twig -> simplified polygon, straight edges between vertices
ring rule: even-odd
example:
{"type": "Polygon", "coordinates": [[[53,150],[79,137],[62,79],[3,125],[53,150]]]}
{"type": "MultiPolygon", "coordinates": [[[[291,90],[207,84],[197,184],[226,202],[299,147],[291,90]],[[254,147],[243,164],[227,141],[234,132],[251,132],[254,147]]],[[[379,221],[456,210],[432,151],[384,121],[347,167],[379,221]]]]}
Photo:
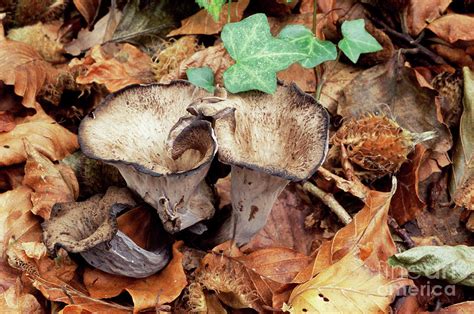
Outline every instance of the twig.
{"type": "Polygon", "coordinates": [[[315,185],[309,182],[305,182],[302,186],[304,190],[312,194],[317,197],[325,204],[330,208],[332,212],[334,212],[343,223],[347,225],[352,221],[352,218],[347,212],[339,203],[334,197],[333,195],[322,190],[315,185]]]}
{"type": "Polygon", "coordinates": [[[350,181],[340,177],[332,173],[323,167],[318,167],[318,173],[323,176],[327,180],[331,180],[335,182],[338,188],[344,191],[344,192],[348,192],[357,197],[363,201],[367,198],[367,196],[369,189],[361,183],[357,181],[350,181]]]}
{"type": "Polygon", "coordinates": [[[437,64],[446,64],[446,61],[441,57],[419,43],[419,39],[415,40],[410,35],[401,33],[393,29],[386,24],[382,21],[371,15],[370,19],[377,24],[382,27],[384,31],[393,36],[401,40],[414,47],[418,48],[420,53],[428,57],[437,64]]]}
{"type": "Polygon", "coordinates": [[[414,242],[408,234],[405,229],[401,228],[397,222],[393,217],[389,216],[388,217],[388,222],[389,226],[393,229],[396,234],[401,237],[404,242],[408,248],[412,248],[416,246],[414,242]]]}

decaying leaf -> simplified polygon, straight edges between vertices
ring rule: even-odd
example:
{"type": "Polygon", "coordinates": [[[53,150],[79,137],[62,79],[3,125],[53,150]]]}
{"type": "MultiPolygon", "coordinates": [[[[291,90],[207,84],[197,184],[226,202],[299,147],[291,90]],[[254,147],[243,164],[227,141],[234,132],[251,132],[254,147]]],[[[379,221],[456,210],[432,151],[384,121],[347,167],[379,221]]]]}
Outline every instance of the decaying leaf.
{"type": "Polygon", "coordinates": [[[215,80],[218,85],[223,86],[223,74],[226,69],[234,63],[222,43],[214,46],[198,51],[188,58],[181,62],[178,68],[167,75],[163,76],[160,80],[161,83],[167,83],[174,79],[182,79],[186,77],[186,70],[190,68],[209,66],[212,69],[215,75],[215,80]]]}
{"type": "Polygon", "coordinates": [[[436,20],[427,27],[430,30],[440,37],[442,39],[450,43],[453,43],[459,40],[468,41],[474,40],[474,35],[472,31],[474,27],[474,17],[470,16],[466,14],[448,14],[443,16],[436,20]]]}
{"type": "Polygon", "coordinates": [[[97,16],[100,6],[102,0],[73,0],[73,2],[76,7],[81,14],[85,19],[88,24],[91,24],[97,16]]]}
{"type": "Polygon", "coordinates": [[[93,47],[89,56],[80,61],[72,61],[70,66],[74,67],[83,65],[87,65],[87,72],[77,77],[76,82],[80,84],[90,84],[94,82],[100,84],[104,84],[110,92],[114,92],[126,86],[134,84],[149,83],[154,82],[154,77],[151,66],[152,64],[150,57],[135,47],[129,44],[124,44],[120,50],[109,56],[102,47],[98,46],[93,47]]]}
{"type": "Polygon", "coordinates": [[[415,150],[412,156],[401,168],[397,176],[398,180],[398,184],[396,192],[391,202],[390,213],[397,221],[401,225],[415,218],[419,212],[425,209],[426,205],[424,201],[420,198],[418,185],[419,183],[419,168],[423,160],[426,150],[420,143],[415,148],[415,150]]]}
{"type": "MultiPolygon", "coordinates": [[[[188,35],[197,34],[212,35],[220,32],[225,24],[228,23],[228,3],[223,5],[217,21],[204,9],[193,15],[181,21],[182,26],[181,27],[170,32],[167,36],[188,35]]],[[[236,22],[242,19],[244,10],[246,9],[250,1],[248,0],[240,0],[237,2],[231,2],[230,14],[230,22],[236,22]]]]}
{"type": "Polygon", "coordinates": [[[120,11],[116,9],[113,9],[99,20],[95,24],[93,30],[86,29],[82,29],[78,34],[77,38],[66,45],[65,46],[65,50],[70,54],[76,56],[89,49],[97,45],[99,45],[111,39],[112,36],[122,15],[120,11]]]}
{"type": "MultiPolygon", "coordinates": [[[[59,73],[50,63],[46,62],[38,52],[31,46],[24,43],[11,40],[5,38],[2,33],[0,36],[0,81],[2,81],[7,85],[13,85],[15,94],[19,96],[23,97],[22,103],[25,107],[32,108],[37,108],[35,100],[36,96],[45,85],[49,83],[54,83],[59,73]]],[[[0,26],[0,32],[4,31],[0,26]]]]}
{"type": "Polygon", "coordinates": [[[156,274],[146,278],[136,279],[108,274],[97,270],[86,269],[84,273],[84,283],[92,298],[110,298],[118,295],[125,290],[131,295],[134,305],[134,311],[139,311],[144,309],[153,308],[171,302],[178,297],[187,284],[186,276],[183,269],[182,262],[183,256],[179,249],[183,242],[176,242],[173,247],[173,258],[166,268],[156,274]]]}
{"type": "Polygon", "coordinates": [[[450,193],[457,205],[464,206],[470,210],[474,210],[474,133],[473,129],[474,121],[474,72],[466,68],[463,69],[464,77],[464,98],[463,100],[464,110],[462,114],[460,124],[459,137],[454,150],[453,163],[453,175],[450,184],[450,193]]]}
{"type": "Polygon", "coordinates": [[[36,115],[28,116],[17,121],[17,126],[9,132],[0,133],[0,166],[6,166],[23,162],[28,158],[24,146],[23,139],[27,139],[36,150],[52,161],[60,160],[77,149],[79,147],[76,135],[65,129],[49,116],[38,106],[36,115]]]}
{"type": "Polygon", "coordinates": [[[0,111],[0,133],[4,132],[8,132],[14,129],[16,125],[14,116],[13,115],[13,114],[8,111],[0,111]]]}
{"type": "Polygon", "coordinates": [[[446,126],[437,120],[437,110],[435,104],[436,92],[425,87],[420,87],[413,69],[404,66],[400,57],[396,55],[385,65],[379,65],[365,70],[353,79],[349,87],[344,90],[344,99],[339,104],[338,113],[344,117],[350,117],[362,113],[386,113],[402,127],[413,133],[436,132],[436,137],[422,144],[436,152],[445,153],[451,148],[452,140],[446,126]]]}
{"type": "Polygon", "coordinates": [[[415,247],[401,253],[396,254],[389,259],[390,266],[402,266],[412,273],[418,274],[435,279],[442,279],[454,284],[459,284],[474,287],[474,248],[462,245],[456,246],[427,246],[415,247]]]}
{"type": "Polygon", "coordinates": [[[262,311],[262,306],[266,305],[271,307],[273,303],[273,297],[281,287],[292,282],[295,275],[309,263],[309,257],[286,248],[270,248],[258,250],[247,255],[243,255],[236,247],[231,246],[229,241],[213,249],[212,253],[207,254],[202,260],[200,266],[196,271],[196,282],[206,289],[215,292],[222,302],[234,308],[253,308],[262,311]]]}
{"type": "Polygon", "coordinates": [[[418,0],[416,1],[409,1],[409,5],[406,11],[406,20],[407,26],[409,33],[413,36],[418,36],[420,32],[428,26],[428,25],[441,16],[441,15],[447,8],[452,1],[453,0],[418,0]]]}
{"type": "Polygon", "coordinates": [[[21,284],[20,279],[17,279],[16,284],[12,286],[2,293],[0,293],[0,307],[2,310],[2,312],[9,313],[43,313],[43,309],[35,297],[31,294],[24,292],[21,284]]]}
{"type": "Polygon", "coordinates": [[[296,287],[291,294],[289,301],[289,307],[285,308],[291,313],[320,313],[343,312],[349,309],[358,313],[378,313],[387,312],[390,304],[395,297],[396,291],[401,287],[409,283],[409,281],[403,278],[395,279],[386,278],[380,273],[370,268],[367,264],[367,262],[355,253],[349,253],[337,262],[322,270],[316,277],[305,283],[296,287]]]}
{"type": "Polygon", "coordinates": [[[32,144],[25,140],[24,142],[27,158],[25,168],[25,175],[23,184],[29,187],[34,191],[31,194],[31,199],[33,206],[31,210],[34,214],[38,215],[45,219],[49,219],[52,207],[56,203],[73,201],[78,197],[79,191],[79,185],[72,169],[64,164],[54,165],[52,161],[36,150],[32,144]]]}
{"type": "Polygon", "coordinates": [[[454,304],[445,308],[441,309],[434,313],[441,313],[460,314],[467,314],[471,313],[474,308],[474,301],[465,301],[467,302],[457,303],[459,304],[454,304]]]}
{"type": "Polygon", "coordinates": [[[373,253],[381,262],[380,267],[384,267],[384,262],[397,251],[387,224],[388,212],[391,198],[395,192],[396,186],[395,180],[391,192],[387,192],[369,191],[365,201],[365,206],[353,217],[353,221],[337,232],[333,239],[322,244],[319,249],[314,261],[297,276],[294,281],[298,283],[306,282],[323,270],[336,262],[346,255],[357,246],[370,246],[373,253]]]}

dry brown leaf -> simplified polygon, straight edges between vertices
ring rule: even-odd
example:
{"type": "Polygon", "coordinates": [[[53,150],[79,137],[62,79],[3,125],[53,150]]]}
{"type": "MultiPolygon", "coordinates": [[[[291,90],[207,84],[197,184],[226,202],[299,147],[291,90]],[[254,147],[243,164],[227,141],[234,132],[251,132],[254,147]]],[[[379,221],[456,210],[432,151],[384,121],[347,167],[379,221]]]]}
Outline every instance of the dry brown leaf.
{"type": "Polygon", "coordinates": [[[79,186],[73,170],[65,164],[60,164],[56,165],[49,159],[36,150],[27,140],[24,140],[27,157],[25,168],[25,175],[23,184],[31,188],[33,191],[31,195],[31,200],[34,207],[30,210],[36,215],[38,215],[45,219],[49,219],[52,207],[57,203],[72,202],[78,197],[79,191],[79,186]]]}
{"type": "Polygon", "coordinates": [[[208,290],[214,291],[222,302],[234,308],[253,308],[257,310],[262,310],[264,305],[273,307],[273,298],[280,288],[291,282],[298,272],[308,265],[310,258],[307,256],[287,248],[267,248],[244,255],[235,247],[230,247],[230,241],[216,247],[202,259],[200,267],[196,271],[196,282],[208,290]]]}
{"type": "Polygon", "coordinates": [[[367,113],[384,113],[396,121],[402,127],[413,133],[419,133],[431,131],[436,131],[436,138],[423,142],[423,145],[436,152],[443,153],[447,152],[452,146],[452,139],[447,127],[438,120],[438,111],[435,105],[437,92],[425,87],[419,86],[414,69],[405,67],[399,56],[395,55],[386,65],[379,65],[365,70],[353,79],[350,85],[344,91],[344,100],[339,102],[338,113],[345,118],[367,113]]]}
{"type": "MultiPolygon", "coordinates": [[[[219,18],[219,21],[214,21],[213,17],[204,8],[197,13],[181,21],[182,26],[179,28],[170,32],[167,36],[188,35],[198,34],[207,35],[212,35],[220,32],[225,24],[228,23],[228,3],[223,5],[219,18]]],[[[230,22],[237,22],[242,19],[244,11],[247,7],[250,1],[251,0],[239,0],[239,1],[231,3],[230,16],[230,22]]]]}
{"type": "MultiPolygon", "coordinates": [[[[154,81],[154,76],[152,70],[152,63],[150,57],[134,46],[125,43],[120,49],[111,56],[106,53],[102,47],[96,46],[91,49],[90,56],[92,59],[92,64],[88,65],[86,73],[77,77],[76,82],[83,85],[94,83],[103,84],[110,92],[114,92],[129,85],[135,84],[150,83],[154,81]]],[[[87,57],[81,61],[72,61],[70,66],[81,66],[84,62],[88,63],[90,61],[87,57]]]]}
{"type": "Polygon", "coordinates": [[[474,67],[474,62],[471,56],[467,54],[465,50],[460,48],[455,48],[451,47],[441,44],[434,44],[429,47],[434,50],[438,55],[444,58],[444,59],[461,67],[465,66],[474,67]]]}
{"type": "Polygon", "coordinates": [[[50,117],[38,106],[36,115],[28,116],[17,121],[17,126],[9,132],[5,133],[0,133],[0,166],[6,166],[24,162],[27,156],[22,139],[27,139],[39,152],[51,160],[55,161],[63,158],[73,152],[79,147],[76,135],[65,129],[50,117]]]}
{"type": "Polygon", "coordinates": [[[8,132],[14,129],[16,125],[14,115],[8,111],[0,111],[0,133],[4,132],[8,132]]]}
{"type": "Polygon", "coordinates": [[[372,269],[362,257],[357,253],[351,252],[337,262],[322,270],[316,277],[305,283],[296,287],[290,296],[288,309],[290,313],[332,313],[345,312],[349,310],[361,313],[379,313],[388,312],[389,306],[395,297],[395,294],[399,288],[410,284],[410,280],[402,278],[391,279],[385,277],[376,270],[372,269]]]}
{"type": "Polygon", "coordinates": [[[216,83],[223,87],[223,74],[234,62],[224,47],[223,43],[209,47],[195,53],[189,58],[183,61],[178,68],[176,72],[163,76],[160,81],[163,84],[175,79],[182,79],[186,78],[186,70],[190,68],[203,67],[209,66],[215,74],[216,83]]]}
{"type": "Polygon", "coordinates": [[[421,144],[416,145],[414,153],[408,161],[403,164],[397,175],[398,180],[398,184],[396,192],[391,202],[390,213],[397,221],[401,225],[413,219],[415,219],[418,213],[426,208],[426,204],[421,199],[419,195],[419,190],[418,186],[419,182],[419,178],[418,171],[425,155],[426,149],[421,144]]]}
{"type": "Polygon", "coordinates": [[[21,279],[17,279],[16,284],[12,286],[7,290],[0,294],[0,308],[3,313],[43,313],[43,309],[35,297],[31,294],[23,292],[22,286],[20,280],[21,279]]]}
{"type": "Polygon", "coordinates": [[[373,253],[380,261],[380,267],[385,267],[385,261],[397,251],[389,230],[387,223],[390,201],[396,189],[395,181],[391,192],[381,192],[370,190],[367,195],[364,208],[359,211],[353,218],[353,221],[337,232],[333,239],[322,244],[319,249],[314,261],[297,276],[294,281],[298,283],[306,282],[324,269],[335,263],[350,252],[357,246],[370,246],[373,253]]]}
{"type": "Polygon", "coordinates": [[[410,0],[409,3],[405,18],[407,26],[409,33],[413,36],[418,36],[428,25],[441,16],[441,15],[447,8],[452,1],[453,0],[410,0]]]}
{"type": "Polygon", "coordinates": [[[122,13],[118,10],[111,10],[111,11],[95,23],[93,30],[90,30],[85,28],[79,31],[77,39],[74,40],[66,45],[65,46],[65,51],[72,55],[76,56],[89,49],[97,45],[102,44],[108,40],[110,40],[120,20],[122,13]]]}
{"type": "Polygon", "coordinates": [[[118,295],[125,290],[131,295],[134,305],[134,311],[137,312],[144,309],[153,308],[160,305],[171,302],[179,296],[187,284],[186,276],[183,269],[182,262],[183,256],[179,249],[182,245],[182,242],[176,242],[173,246],[173,258],[169,264],[161,272],[146,278],[137,279],[126,277],[108,274],[95,269],[86,269],[84,273],[84,283],[92,298],[110,298],[118,295]]]}
{"type": "Polygon", "coordinates": [[[427,27],[430,30],[440,37],[442,39],[450,43],[453,43],[459,40],[468,41],[474,40],[474,32],[472,31],[474,28],[474,17],[464,14],[447,14],[436,20],[427,27]]]}
{"type": "Polygon", "coordinates": [[[97,16],[98,12],[101,2],[101,0],[73,0],[73,2],[77,9],[85,19],[88,24],[90,24],[94,21],[97,16]]]}
{"type": "Polygon", "coordinates": [[[323,232],[315,228],[306,228],[305,221],[307,217],[318,210],[315,206],[306,202],[301,198],[300,194],[294,185],[289,185],[279,196],[272,209],[264,227],[253,239],[241,249],[245,252],[252,251],[270,247],[284,247],[289,248],[307,255],[311,254],[325,239],[323,237],[323,232]]]}
{"type": "Polygon", "coordinates": [[[301,89],[306,92],[314,92],[316,88],[316,79],[314,69],[310,69],[304,68],[299,64],[295,63],[285,70],[277,73],[277,78],[285,82],[285,81],[289,83],[293,82],[301,89]]]}
{"type": "MultiPolygon", "coordinates": [[[[45,85],[50,83],[54,83],[59,73],[50,63],[46,62],[38,52],[31,46],[24,43],[6,39],[1,33],[0,36],[0,81],[2,81],[7,85],[13,85],[15,94],[19,96],[23,97],[22,103],[25,107],[32,108],[37,108],[35,100],[36,96],[45,85]]],[[[4,31],[0,26],[0,32],[4,31]]]]}

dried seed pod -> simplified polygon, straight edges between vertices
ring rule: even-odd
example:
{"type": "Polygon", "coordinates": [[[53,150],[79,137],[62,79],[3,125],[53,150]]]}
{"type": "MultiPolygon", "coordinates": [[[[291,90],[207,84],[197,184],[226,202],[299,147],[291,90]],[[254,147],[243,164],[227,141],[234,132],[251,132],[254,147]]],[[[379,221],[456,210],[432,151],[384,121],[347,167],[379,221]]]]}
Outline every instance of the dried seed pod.
{"type": "Polygon", "coordinates": [[[78,253],[91,265],[105,272],[137,278],[142,278],[153,274],[165,267],[170,258],[169,245],[167,236],[154,251],[148,251],[140,247],[118,229],[116,217],[123,210],[135,205],[131,192],[125,188],[110,187],[104,196],[96,195],[83,202],[58,203],[53,208],[50,219],[42,223],[44,243],[52,255],[59,248],[64,248],[67,252],[78,253]]]}
{"type": "Polygon", "coordinates": [[[434,137],[434,132],[427,132],[420,134],[411,133],[400,126],[393,120],[384,115],[379,115],[369,114],[361,118],[347,120],[331,139],[332,146],[330,156],[340,156],[340,146],[344,145],[347,151],[348,158],[351,163],[358,166],[356,173],[360,178],[374,180],[397,171],[406,160],[408,155],[417,143],[434,137]]]}

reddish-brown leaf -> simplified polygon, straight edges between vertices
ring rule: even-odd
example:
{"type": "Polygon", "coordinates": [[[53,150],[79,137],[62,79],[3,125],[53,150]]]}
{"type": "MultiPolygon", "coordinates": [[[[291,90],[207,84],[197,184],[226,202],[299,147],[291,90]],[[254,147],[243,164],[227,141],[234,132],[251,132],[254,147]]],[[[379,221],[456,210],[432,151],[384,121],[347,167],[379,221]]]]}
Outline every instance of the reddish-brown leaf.
{"type": "MultiPolygon", "coordinates": [[[[204,9],[193,15],[185,19],[181,22],[182,26],[179,28],[170,32],[167,36],[188,35],[196,34],[211,35],[219,33],[228,21],[228,4],[224,4],[219,17],[219,21],[214,21],[213,17],[204,9]]],[[[231,7],[230,12],[231,12],[230,19],[231,22],[237,22],[242,19],[244,10],[246,9],[250,1],[251,0],[240,0],[237,2],[230,3],[231,7]]]]}
{"type": "Polygon", "coordinates": [[[391,214],[397,221],[401,225],[405,224],[406,222],[416,218],[417,214],[421,211],[425,209],[426,205],[421,199],[419,195],[419,168],[425,155],[426,149],[421,144],[416,145],[414,153],[408,161],[403,164],[397,176],[398,180],[398,184],[396,192],[391,202],[390,211],[391,214]]]}
{"type": "Polygon", "coordinates": [[[38,215],[45,219],[49,219],[51,210],[55,203],[72,202],[78,197],[79,191],[79,185],[73,170],[65,164],[60,164],[56,165],[49,159],[36,150],[27,140],[24,140],[27,159],[25,166],[25,175],[23,184],[31,188],[33,191],[31,195],[31,200],[33,204],[32,212],[36,215],[38,215]]]}
{"type": "Polygon", "coordinates": [[[13,114],[8,111],[0,111],[0,133],[4,132],[8,132],[14,129],[16,125],[15,120],[13,114]]]}
{"type": "Polygon", "coordinates": [[[406,12],[406,22],[409,33],[413,36],[418,36],[428,25],[441,16],[441,15],[447,8],[452,1],[453,0],[410,0],[409,3],[408,8],[406,12]]]}
{"type": "Polygon", "coordinates": [[[88,24],[91,24],[97,16],[98,12],[101,2],[101,0],[73,0],[73,2],[77,9],[85,19],[88,24]]]}
{"type": "Polygon", "coordinates": [[[453,43],[459,40],[468,41],[474,40],[474,32],[472,31],[474,28],[474,17],[464,14],[448,14],[436,20],[427,27],[430,30],[440,37],[442,39],[450,43],[453,43]]]}
{"type": "Polygon", "coordinates": [[[0,307],[2,312],[7,313],[43,313],[43,309],[37,300],[33,295],[23,291],[21,283],[18,278],[16,284],[12,286],[2,293],[0,293],[0,307]]]}

